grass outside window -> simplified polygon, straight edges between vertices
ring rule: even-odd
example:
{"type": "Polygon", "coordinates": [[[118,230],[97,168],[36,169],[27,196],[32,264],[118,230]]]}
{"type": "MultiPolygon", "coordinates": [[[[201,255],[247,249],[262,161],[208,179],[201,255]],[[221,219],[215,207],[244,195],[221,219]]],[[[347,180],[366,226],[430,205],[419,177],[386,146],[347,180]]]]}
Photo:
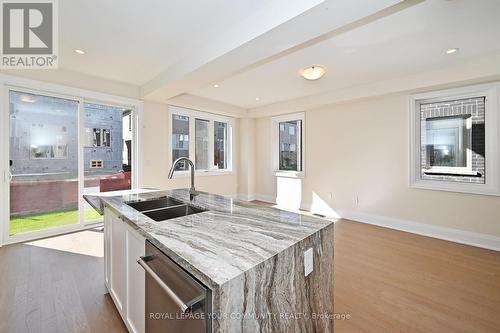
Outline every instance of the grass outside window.
{"type": "MultiPolygon", "coordinates": [[[[11,218],[10,223],[10,236],[17,234],[30,232],[67,225],[76,224],[78,221],[78,210],[72,210],[60,211],[27,215],[19,216],[11,218]]],[[[86,222],[98,221],[102,218],[100,214],[93,209],[85,210],[84,216],[86,222]]]]}

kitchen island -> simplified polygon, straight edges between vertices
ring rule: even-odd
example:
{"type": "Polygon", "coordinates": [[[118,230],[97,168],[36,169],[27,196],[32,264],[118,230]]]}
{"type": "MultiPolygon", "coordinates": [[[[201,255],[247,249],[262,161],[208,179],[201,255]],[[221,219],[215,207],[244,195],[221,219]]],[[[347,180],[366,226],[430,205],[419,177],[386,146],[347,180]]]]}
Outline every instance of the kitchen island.
{"type": "MultiPolygon", "coordinates": [[[[118,281],[116,289],[122,289],[128,301],[117,300],[110,282],[106,282],[111,294],[130,330],[142,332],[144,324],[140,321],[141,300],[129,301],[133,297],[141,298],[143,286],[135,285],[130,281],[142,281],[138,274],[140,267],[135,262],[138,256],[144,252],[141,242],[147,240],[190,275],[211,291],[209,332],[333,332],[333,254],[334,224],[332,220],[323,219],[236,200],[226,197],[202,192],[190,203],[188,189],[100,197],[88,195],[84,197],[92,206],[105,215],[105,221],[114,220],[116,225],[124,224],[135,242],[128,243],[129,236],[118,238],[118,244],[126,249],[112,251],[112,246],[105,245],[105,261],[110,262],[112,258],[106,256],[133,256],[125,261],[125,269],[132,269],[132,278],[127,278],[123,287],[118,281]],[[169,197],[183,203],[189,203],[202,212],[163,221],[156,221],[128,205],[164,197],[169,197]],[[139,315],[135,314],[135,323],[127,323],[129,312],[128,303],[139,315]]],[[[145,320],[153,320],[151,314],[144,313],[145,320]]],[[[106,277],[113,280],[112,272],[107,272],[106,277]]],[[[105,242],[114,236],[105,234],[105,242]]]]}

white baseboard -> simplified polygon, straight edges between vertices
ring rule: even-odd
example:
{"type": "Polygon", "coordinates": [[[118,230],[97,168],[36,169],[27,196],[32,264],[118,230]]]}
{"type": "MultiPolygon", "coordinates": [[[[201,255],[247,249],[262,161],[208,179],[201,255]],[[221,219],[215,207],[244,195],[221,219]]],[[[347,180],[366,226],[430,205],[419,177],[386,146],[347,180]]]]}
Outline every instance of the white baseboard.
{"type": "MultiPolygon", "coordinates": [[[[435,238],[497,251],[500,251],[500,237],[445,227],[437,226],[411,221],[354,211],[340,210],[334,210],[338,215],[336,218],[340,217],[345,219],[379,226],[435,238]]],[[[254,194],[250,199],[246,200],[244,195],[238,195],[238,199],[248,201],[257,200],[272,203],[276,203],[276,198],[272,196],[260,194],[254,194]]],[[[303,202],[299,205],[301,210],[311,211],[312,204],[303,202]]]]}
{"type": "Polygon", "coordinates": [[[451,228],[437,226],[421,223],[394,218],[387,217],[352,211],[337,211],[342,218],[360,222],[389,228],[412,233],[464,244],[493,250],[500,251],[500,237],[499,237],[451,228]]]}

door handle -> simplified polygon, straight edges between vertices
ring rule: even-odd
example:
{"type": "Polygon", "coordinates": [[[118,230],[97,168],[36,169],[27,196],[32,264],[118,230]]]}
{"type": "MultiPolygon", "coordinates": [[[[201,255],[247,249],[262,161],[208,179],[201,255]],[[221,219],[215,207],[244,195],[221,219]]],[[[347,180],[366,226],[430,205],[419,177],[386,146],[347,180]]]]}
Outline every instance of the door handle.
{"type": "Polygon", "coordinates": [[[13,177],[12,173],[8,170],[7,169],[4,173],[4,179],[7,183],[8,182],[12,181],[13,177]]]}
{"type": "Polygon", "coordinates": [[[181,309],[182,313],[187,314],[191,313],[195,309],[196,309],[198,304],[204,300],[204,297],[200,296],[189,302],[187,304],[182,301],[178,296],[150,267],[146,262],[154,259],[154,256],[142,256],[136,261],[158,284],[175,303],[181,309]]]}

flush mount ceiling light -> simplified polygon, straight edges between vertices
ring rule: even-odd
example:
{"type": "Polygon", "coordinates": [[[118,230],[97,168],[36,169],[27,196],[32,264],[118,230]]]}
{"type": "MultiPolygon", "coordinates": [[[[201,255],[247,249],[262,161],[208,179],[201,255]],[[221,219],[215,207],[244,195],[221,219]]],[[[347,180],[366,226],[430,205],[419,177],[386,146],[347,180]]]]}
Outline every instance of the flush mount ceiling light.
{"type": "Polygon", "coordinates": [[[80,55],[84,55],[86,52],[84,50],[78,49],[74,49],[74,52],[80,55]]]}
{"type": "Polygon", "coordinates": [[[215,88],[219,88],[220,87],[219,84],[214,84],[213,87],[215,88]]]}
{"type": "Polygon", "coordinates": [[[302,77],[308,80],[315,80],[319,79],[326,73],[326,69],[324,66],[318,65],[314,65],[307,67],[300,70],[299,73],[302,77]]]}
{"type": "Polygon", "coordinates": [[[459,49],[457,48],[451,48],[449,49],[448,49],[444,52],[447,54],[453,54],[457,52],[458,52],[459,49]]]}
{"type": "Polygon", "coordinates": [[[260,101],[260,98],[258,97],[255,98],[256,101],[260,101]]]}

